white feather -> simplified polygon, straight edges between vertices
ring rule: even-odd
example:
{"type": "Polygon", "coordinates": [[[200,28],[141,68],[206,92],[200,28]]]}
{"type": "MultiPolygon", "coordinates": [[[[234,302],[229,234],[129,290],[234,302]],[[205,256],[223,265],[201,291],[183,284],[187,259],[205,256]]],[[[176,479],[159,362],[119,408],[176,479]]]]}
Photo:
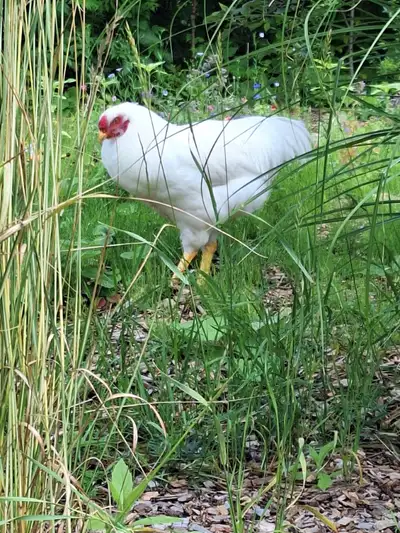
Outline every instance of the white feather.
{"type": "Polygon", "coordinates": [[[129,120],[128,130],[119,138],[104,140],[102,147],[102,161],[110,176],[131,194],[144,199],[153,200],[162,204],[151,204],[160,214],[174,222],[181,232],[182,244],[185,252],[196,251],[215,239],[215,233],[210,226],[224,221],[240,208],[245,212],[252,212],[261,207],[269,195],[269,184],[280,165],[311,150],[310,136],[302,122],[280,117],[246,117],[230,121],[208,120],[190,125],[179,126],[169,123],[143,106],[131,103],[124,103],[107,110],[104,114],[109,122],[120,115],[129,120]]]}

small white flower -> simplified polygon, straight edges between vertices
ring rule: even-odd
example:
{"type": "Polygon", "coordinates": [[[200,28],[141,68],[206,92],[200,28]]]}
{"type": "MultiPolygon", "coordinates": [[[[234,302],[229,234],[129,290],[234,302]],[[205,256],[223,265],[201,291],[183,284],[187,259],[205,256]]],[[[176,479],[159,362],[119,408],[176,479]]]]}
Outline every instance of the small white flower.
{"type": "Polygon", "coordinates": [[[263,32],[259,32],[259,36],[262,40],[265,36],[265,33],[263,32]]]}
{"type": "Polygon", "coordinates": [[[116,102],[117,98],[115,95],[111,97],[112,102],[116,102]]]}
{"type": "Polygon", "coordinates": [[[196,56],[200,57],[204,55],[204,52],[198,52],[197,51],[196,56]]]}
{"type": "Polygon", "coordinates": [[[115,78],[115,74],[114,73],[110,73],[107,77],[108,79],[112,79],[115,78]]]}
{"type": "Polygon", "coordinates": [[[163,97],[164,96],[168,96],[168,90],[164,89],[162,92],[163,97]]]}
{"type": "Polygon", "coordinates": [[[121,72],[123,69],[123,67],[120,67],[116,69],[116,72],[121,72]]]}
{"type": "Polygon", "coordinates": [[[278,83],[277,81],[273,83],[274,87],[279,87],[280,86],[279,81],[278,83]]]}

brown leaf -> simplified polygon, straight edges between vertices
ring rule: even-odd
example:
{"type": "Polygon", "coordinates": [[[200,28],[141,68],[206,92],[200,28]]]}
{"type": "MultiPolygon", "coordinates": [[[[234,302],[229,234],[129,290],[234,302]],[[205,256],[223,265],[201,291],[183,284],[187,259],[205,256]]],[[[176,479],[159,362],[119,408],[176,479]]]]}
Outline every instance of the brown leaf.
{"type": "Polygon", "coordinates": [[[216,507],[218,514],[219,514],[223,516],[228,516],[229,514],[229,512],[225,505],[220,505],[216,507]]]}
{"type": "Polygon", "coordinates": [[[155,491],[153,492],[146,492],[142,495],[141,500],[144,501],[149,501],[158,497],[159,496],[159,492],[155,491]]]}
{"type": "Polygon", "coordinates": [[[182,488],[187,486],[187,480],[183,479],[178,479],[170,481],[169,480],[169,485],[173,488],[182,488]]]}
{"type": "Polygon", "coordinates": [[[213,524],[210,529],[213,533],[229,533],[232,531],[232,527],[230,525],[226,524],[213,524]]]}
{"type": "Polygon", "coordinates": [[[117,293],[116,293],[112,295],[107,297],[108,302],[114,304],[118,304],[121,299],[121,295],[117,293]]]}

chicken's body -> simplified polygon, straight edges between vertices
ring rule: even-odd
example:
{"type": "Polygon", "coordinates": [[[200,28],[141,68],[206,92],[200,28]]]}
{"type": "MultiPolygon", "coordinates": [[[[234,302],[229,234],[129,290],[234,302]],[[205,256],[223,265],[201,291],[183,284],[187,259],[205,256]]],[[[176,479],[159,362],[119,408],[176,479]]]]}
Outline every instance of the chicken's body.
{"type": "Polygon", "coordinates": [[[203,257],[215,251],[216,232],[212,227],[228,218],[239,209],[243,212],[253,212],[264,204],[270,192],[269,183],[277,172],[276,168],[289,160],[307,153],[311,148],[309,133],[302,122],[279,117],[246,117],[231,121],[208,120],[190,125],[179,126],[169,123],[146,108],[132,103],[124,103],[109,109],[100,117],[99,126],[105,138],[102,147],[102,161],[110,176],[119,182],[120,186],[135,196],[151,200],[150,204],[163,216],[175,223],[180,231],[185,261],[180,263],[181,271],[203,247],[202,269],[209,270],[210,257],[203,257]],[[119,116],[116,133],[112,133],[112,125],[119,116]],[[111,133],[107,134],[106,123],[110,125],[111,133]]]}

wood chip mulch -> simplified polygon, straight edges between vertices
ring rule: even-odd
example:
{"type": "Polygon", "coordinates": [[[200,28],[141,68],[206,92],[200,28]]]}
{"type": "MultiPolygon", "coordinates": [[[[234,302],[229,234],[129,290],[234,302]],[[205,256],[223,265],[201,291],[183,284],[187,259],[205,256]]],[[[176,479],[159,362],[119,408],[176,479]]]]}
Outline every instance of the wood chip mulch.
{"type": "MultiPolygon", "coordinates": [[[[305,488],[297,487],[292,496],[293,506],[289,500],[285,514],[284,532],[324,533],[329,531],[346,532],[369,532],[394,533],[399,531],[400,517],[400,460],[383,448],[379,452],[359,451],[358,456],[358,466],[348,480],[337,478],[332,486],[326,491],[318,489],[312,479],[307,482],[305,488]]],[[[223,483],[207,480],[195,488],[190,486],[185,478],[176,478],[163,485],[151,481],[151,487],[134,506],[127,520],[127,525],[145,517],[155,517],[159,515],[176,517],[176,522],[172,525],[159,524],[151,526],[159,530],[176,531],[196,531],[200,533],[230,533],[234,531],[228,493],[223,483]]],[[[235,502],[235,513],[239,507],[243,513],[244,530],[265,533],[276,531],[276,504],[270,492],[260,497],[261,490],[271,482],[272,474],[261,478],[259,474],[247,473],[239,494],[240,504],[235,502]]]]}
{"type": "MultiPolygon", "coordinates": [[[[285,505],[284,527],[276,531],[292,533],[361,532],[400,533],[400,410],[399,406],[400,392],[397,378],[400,365],[400,351],[394,347],[383,360],[376,379],[386,391],[384,401],[388,407],[387,414],[380,426],[372,432],[357,453],[354,469],[344,478],[341,457],[331,456],[324,470],[329,473],[335,473],[332,485],[325,490],[319,489],[314,475],[308,475],[304,488],[299,481],[285,505]]],[[[245,479],[237,491],[233,490],[238,500],[234,502],[234,509],[230,509],[231,501],[223,481],[208,480],[191,485],[189,480],[182,476],[171,478],[165,483],[151,482],[148,489],[134,506],[127,520],[127,525],[145,517],[168,516],[177,517],[173,526],[162,524],[151,526],[159,530],[184,532],[195,531],[202,533],[229,533],[235,531],[233,523],[238,523],[237,513],[241,511],[244,530],[262,533],[274,532],[277,525],[277,512],[276,487],[260,495],[262,491],[273,479],[274,472],[260,475],[260,466],[257,460],[259,444],[255,441],[252,459],[246,467],[245,479]]],[[[291,281],[276,265],[265,270],[265,276],[268,281],[268,290],[262,299],[268,312],[281,314],[290,309],[293,303],[293,290],[291,281]]],[[[192,319],[194,313],[202,315],[205,310],[187,306],[186,294],[172,304],[178,307],[183,321],[192,319]]],[[[147,338],[148,329],[144,319],[138,324],[137,339],[142,342],[147,338]]],[[[162,302],[161,308],[171,308],[171,299],[162,302]]],[[[336,358],[336,371],[341,359],[336,358]]]]}

